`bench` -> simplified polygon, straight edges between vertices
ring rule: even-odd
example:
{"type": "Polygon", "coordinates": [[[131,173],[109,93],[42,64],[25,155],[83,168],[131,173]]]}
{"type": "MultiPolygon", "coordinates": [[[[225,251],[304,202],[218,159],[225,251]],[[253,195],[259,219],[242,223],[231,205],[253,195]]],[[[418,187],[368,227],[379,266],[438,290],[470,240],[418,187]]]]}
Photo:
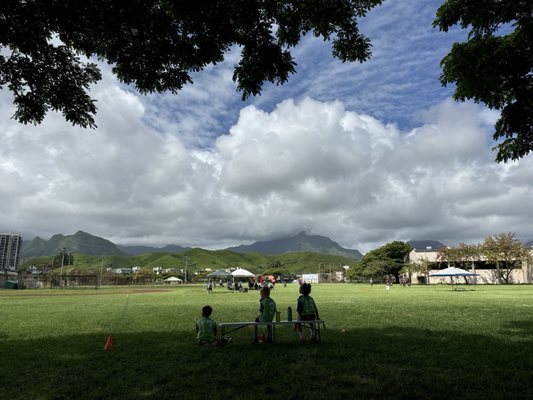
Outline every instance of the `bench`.
{"type": "Polygon", "coordinates": [[[275,342],[276,332],[276,326],[282,325],[287,325],[291,326],[296,324],[300,324],[304,327],[311,328],[314,324],[316,335],[316,340],[319,341],[321,340],[321,326],[325,328],[325,321],[323,320],[300,321],[296,320],[290,321],[283,321],[261,322],[235,322],[219,323],[220,328],[222,337],[230,333],[242,328],[249,326],[266,326],[269,330],[271,341],[273,343],[275,342]]]}

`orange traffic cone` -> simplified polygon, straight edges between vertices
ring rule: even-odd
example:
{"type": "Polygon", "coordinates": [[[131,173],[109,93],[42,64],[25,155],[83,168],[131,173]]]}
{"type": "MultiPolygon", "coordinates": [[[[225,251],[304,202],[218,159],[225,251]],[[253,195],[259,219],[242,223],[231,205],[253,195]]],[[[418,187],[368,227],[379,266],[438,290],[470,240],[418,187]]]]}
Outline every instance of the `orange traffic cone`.
{"type": "Polygon", "coordinates": [[[105,344],[104,349],[104,350],[108,350],[112,348],[113,344],[113,338],[110,334],[105,344]]]}

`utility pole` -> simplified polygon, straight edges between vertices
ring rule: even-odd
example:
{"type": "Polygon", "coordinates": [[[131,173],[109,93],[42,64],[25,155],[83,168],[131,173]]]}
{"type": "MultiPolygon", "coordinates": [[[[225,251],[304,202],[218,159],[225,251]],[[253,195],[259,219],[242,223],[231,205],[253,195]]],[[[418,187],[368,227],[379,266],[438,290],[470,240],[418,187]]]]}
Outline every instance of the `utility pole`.
{"type": "Polygon", "coordinates": [[[187,268],[188,260],[188,256],[184,256],[185,262],[185,270],[184,279],[184,283],[187,283],[187,268]]]}
{"type": "Polygon", "coordinates": [[[102,284],[103,268],[104,256],[102,255],[101,263],[100,278],[100,285],[99,285],[101,288],[102,284]]]}
{"type": "Polygon", "coordinates": [[[63,248],[62,251],[62,257],[61,266],[60,283],[60,287],[62,286],[63,276],[64,259],[65,253],[66,248],[63,248]]]}

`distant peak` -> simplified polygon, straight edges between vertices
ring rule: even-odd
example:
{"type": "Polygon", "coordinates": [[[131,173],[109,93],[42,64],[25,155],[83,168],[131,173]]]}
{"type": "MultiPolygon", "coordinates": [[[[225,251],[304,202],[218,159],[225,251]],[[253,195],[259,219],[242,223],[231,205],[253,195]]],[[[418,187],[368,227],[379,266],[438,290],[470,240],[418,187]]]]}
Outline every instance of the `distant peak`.
{"type": "Polygon", "coordinates": [[[317,235],[312,232],[309,230],[303,230],[293,237],[312,237],[310,236],[322,237],[319,235],[317,235]]]}

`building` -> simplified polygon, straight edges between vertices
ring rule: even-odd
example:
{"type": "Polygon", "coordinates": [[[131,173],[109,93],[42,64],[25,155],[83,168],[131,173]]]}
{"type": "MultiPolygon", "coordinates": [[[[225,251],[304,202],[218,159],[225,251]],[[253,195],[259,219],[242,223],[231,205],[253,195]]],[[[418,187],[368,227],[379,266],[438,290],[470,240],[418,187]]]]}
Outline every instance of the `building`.
{"type": "MultiPolygon", "coordinates": [[[[448,262],[439,258],[439,250],[429,246],[422,249],[413,249],[409,254],[409,263],[425,266],[426,273],[420,272],[415,273],[410,276],[413,283],[445,283],[449,281],[449,278],[437,277],[428,277],[432,274],[446,267],[455,265],[455,262],[448,262]]],[[[469,283],[486,284],[496,284],[501,282],[497,272],[494,267],[487,263],[482,255],[478,259],[469,261],[460,262],[458,266],[463,269],[468,270],[477,274],[476,278],[468,278],[469,283]]],[[[512,269],[508,280],[512,283],[533,283],[533,263],[525,259],[520,266],[512,269]]],[[[533,260],[533,249],[529,251],[533,260]]]]}
{"type": "Polygon", "coordinates": [[[18,234],[6,233],[0,233],[0,287],[4,287],[7,281],[17,281],[18,274],[17,269],[22,243],[22,236],[18,234]]]}
{"type": "Polygon", "coordinates": [[[0,269],[4,270],[5,269],[12,271],[16,271],[18,263],[20,252],[22,244],[22,236],[18,234],[4,233],[0,233],[0,269]]]}
{"type": "Polygon", "coordinates": [[[302,281],[306,283],[319,283],[319,274],[302,274],[302,281]]]}

